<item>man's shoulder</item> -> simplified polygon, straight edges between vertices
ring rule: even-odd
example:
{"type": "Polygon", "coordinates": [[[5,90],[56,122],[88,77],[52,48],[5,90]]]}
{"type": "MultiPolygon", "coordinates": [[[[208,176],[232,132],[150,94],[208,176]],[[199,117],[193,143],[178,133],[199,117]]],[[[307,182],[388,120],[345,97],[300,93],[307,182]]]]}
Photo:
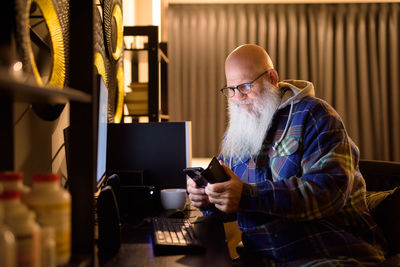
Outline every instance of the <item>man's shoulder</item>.
{"type": "Polygon", "coordinates": [[[293,108],[291,123],[291,126],[313,127],[313,125],[343,125],[343,121],[341,117],[331,105],[325,101],[319,98],[310,96],[303,99],[295,104],[293,108]]]}
{"type": "Polygon", "coordinates": [[[314,116],[319,115],[330,115],[336,117],[340,117],[336,111],[329,103],[322,99],[313,96],[309,96],[302,99],[297,103],[296,104],[296,112],[307,112],[314,115],[314,116]]]}
{"type": "Polygon", "coordinates": [[[313,96],[308,96],[301,99],[301,100],[297,102],[297,106],[298,105],[302,107],[328,107],[332,109],[334,108],[326,101],[320,98],[313,96]]]}

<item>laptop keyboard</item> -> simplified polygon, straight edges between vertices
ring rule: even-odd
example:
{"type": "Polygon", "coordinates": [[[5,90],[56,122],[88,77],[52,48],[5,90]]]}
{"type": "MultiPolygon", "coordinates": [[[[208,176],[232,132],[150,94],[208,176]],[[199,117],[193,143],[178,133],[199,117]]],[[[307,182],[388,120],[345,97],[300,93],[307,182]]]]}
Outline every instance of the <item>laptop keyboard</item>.
{"type": "Polygon", "coordinates": [[[205,248],[204,247],[198,238],[195,233],[193,224],[189,220],[185,218],[176,218],[156,217],[152,219],[153,227],[153,248],[155,255],[182,254],[186,254],[204,252],[205,248]]]}

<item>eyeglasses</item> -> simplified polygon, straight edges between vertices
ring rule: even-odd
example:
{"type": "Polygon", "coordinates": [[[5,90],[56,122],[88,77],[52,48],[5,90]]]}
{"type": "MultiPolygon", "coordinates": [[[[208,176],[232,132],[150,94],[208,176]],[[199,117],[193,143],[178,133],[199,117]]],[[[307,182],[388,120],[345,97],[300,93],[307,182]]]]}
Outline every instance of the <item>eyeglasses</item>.
{"type": "Polygon", "coordinates": [[[258,79],[268,72],[270,70],[266,70],[268,71],[265,71],[258,76],[252,81],[247,83],[243,83],[233,87],[225,87],[219,90],[227,97],[230,98],[234,96],[235,94],[235,89],[239,91],[240,93],[245,94],[249,94],[252,90],[252,84],[258,79]]]}

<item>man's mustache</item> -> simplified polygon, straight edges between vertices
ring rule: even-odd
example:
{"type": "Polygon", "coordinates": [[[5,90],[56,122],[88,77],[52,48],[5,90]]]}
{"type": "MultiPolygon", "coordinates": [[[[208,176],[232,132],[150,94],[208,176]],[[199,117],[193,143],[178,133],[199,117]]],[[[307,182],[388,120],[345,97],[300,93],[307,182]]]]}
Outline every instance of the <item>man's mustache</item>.
{"type": "Polygon", "coordinates": [[[253,100],[245,99],[246,100],[236,101],[232,101],[233,104],[238,105],[249,104],[253,104],[254,102],[253,100]]]}

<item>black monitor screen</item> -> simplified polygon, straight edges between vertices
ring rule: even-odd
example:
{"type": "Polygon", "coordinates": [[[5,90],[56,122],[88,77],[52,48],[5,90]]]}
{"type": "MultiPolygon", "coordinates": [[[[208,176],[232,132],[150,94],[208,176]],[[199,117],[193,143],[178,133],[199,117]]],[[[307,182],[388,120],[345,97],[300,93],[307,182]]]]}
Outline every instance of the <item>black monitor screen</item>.
{"type": "Polygon", "coordinates": [[[169,188],[186,188],[186,176],[182,170],[189,166],[191,157],[190,135],[190,122],[162,122],[158,123],[142,123],[120,124],[109,124],[108,131],[107,172],[112,173],[127,172],[131,172],[132,183],[155,186],[156,189],[169,188]],[[135,176],[133,172],[142,172],[143,177],[143,181],[135,180],[135,176]]]}

